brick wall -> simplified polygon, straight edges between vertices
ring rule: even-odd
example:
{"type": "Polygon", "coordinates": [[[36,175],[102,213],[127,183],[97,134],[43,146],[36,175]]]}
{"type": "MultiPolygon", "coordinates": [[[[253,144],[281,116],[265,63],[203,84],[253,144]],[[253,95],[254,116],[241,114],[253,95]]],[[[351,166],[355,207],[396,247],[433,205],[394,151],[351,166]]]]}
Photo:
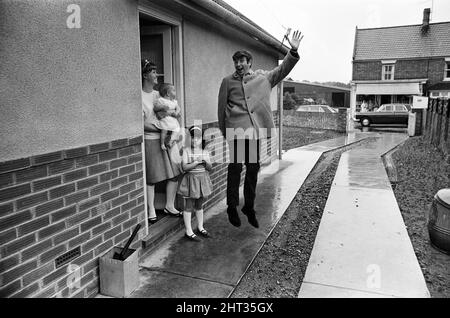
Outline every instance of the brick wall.
{"type": "Polygon", "coordinates": [[[325,129],[334,130],[342,132],[346,132],[347,116],[347,108],[340,108],[338,113],[330,113],[308,112],[298,112],[294,110],[284,111],[283,114],[283,125],[287,126],[308,128],[325,129]]]}
{"type": "Polygon", "coordinates": [[[435,59],[429,61],[428,75],[427,78],[429,78],[429,83],[427,84],[431,85],[435,84],[443,80],[444,78],[445,59],[435,59]]]}
{"type": "Polygon", "coordinates": [[[144,222],[145,218],[142,153],[141,149],[142,137],[134,137],[41,155],[0,163],[0,297],[89,297],[97,294],[99,286],[98,269],[98,258],[115,245],[123,245],[130,235],[133,228],[139,223],[143,226],[132,247],[137,248],[144,233],[144,222]],[[80,248],[81,255],[58,268],[54,265],[56,258],[76,248],[80,248]],[[68,281],[79,287],[70,289],[68,281]]]}
{"type": "Polygon", "coordinates": [[[353,72],[352,79],[355,80],[381,80],[382,70],[382,63],[379,61],[371,61],[361,62],[353,61],[353,72]]]}
{"type": "MultiPolygon", "coordinates": [[[[413,79],[428,78],[429,80],[428,84],[432,85],[443,80],[445,63],[445,61],[442,57],[441,59],[431,59],[409,60],[397,60],[395,66],[394,80],[407,79],[413,79]]],[[[382,65],[381,61],[353,61],[353,80],[381,80],[382,70],[382,65]]]]}
{"type": "Polygon", "coordinates": [[[395,65],[395,72],[394,77],[396,80],[401,79],[413,79],[426,78],[428,77],[427,72],[428,64],[428,60],[398,60],[395,65]]]}

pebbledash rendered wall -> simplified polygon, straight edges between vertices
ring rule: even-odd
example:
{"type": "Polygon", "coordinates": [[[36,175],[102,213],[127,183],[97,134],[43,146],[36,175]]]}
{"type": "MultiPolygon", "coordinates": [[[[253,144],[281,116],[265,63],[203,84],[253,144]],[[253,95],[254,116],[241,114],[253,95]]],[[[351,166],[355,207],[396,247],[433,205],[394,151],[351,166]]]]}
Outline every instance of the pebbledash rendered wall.
{"type": "MultiPolygon", "coordinates": [[[[86,1],[6,1],[0,2],[0,105],[0,297],[88,297],[99,293],[98,258],[114,245],[123,245],[134,227],[145,220],[142,150],[142,121],[139,43],[139,27],[136,0],[86,1]]],[[[143,225],[137,239],[142,237],[145,230],[143,225]]],[[[133,246],[138,247],[140,242],[136,241],[133,246]]]]}

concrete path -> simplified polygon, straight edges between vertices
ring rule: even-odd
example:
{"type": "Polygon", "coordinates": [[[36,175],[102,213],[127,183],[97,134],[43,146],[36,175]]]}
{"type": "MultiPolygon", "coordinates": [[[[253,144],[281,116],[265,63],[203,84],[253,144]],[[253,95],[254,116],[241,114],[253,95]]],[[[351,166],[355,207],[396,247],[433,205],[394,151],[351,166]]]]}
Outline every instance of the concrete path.
{"type": "Polygon", "coordinates": [[[324,211],[302,286],[299,293],[300,297],[430,297],[424,278],[416,257],[382,161],[381,156],[407,139],[406,135],[384,133],[374,142],[366,144],[344,153],[341,157],[324,211]]]}
{"type": "MultiPolygon", "coordinates": [[[[251,263],[304,182],[323,152],[333,150],[369,137],[370,134],[353,133],[348,136],[291,150],[283,154],[283,160],[275,162],[261,171],[257,188],[257,197],[255,209],[258,213],[260,228],[256,229],[249,225],[245,216],[240,212],[242,223],[240,228],[233,227],[228,221],[226,211],[226,201],[222,201],[206,213],[205,228],[211,232],[213,238],[203,239],[201,243],[192,242],[187,240],[183,237],[185,231],[181,231],[165,242],[140,262],[140,271],[141,285],[130,297],[153,297],[170,298],[183,297],[189,298],[198,297],[228,297],[237,285],[251,263]]],[[[243,204],[242,187],[241,190],[241,208],[243,204]]]]}

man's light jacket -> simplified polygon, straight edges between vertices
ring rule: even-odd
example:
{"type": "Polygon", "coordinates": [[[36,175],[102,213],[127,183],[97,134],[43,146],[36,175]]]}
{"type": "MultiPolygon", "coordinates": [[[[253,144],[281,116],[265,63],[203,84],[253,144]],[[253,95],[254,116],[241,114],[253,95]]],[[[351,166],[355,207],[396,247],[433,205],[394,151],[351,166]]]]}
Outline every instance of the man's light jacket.
{"type": "Polygon", "coordinates": [[[261,138],[270,137],[271,129],[275,127],[270,103],[270,97],[273,86],[274,87],[288,75],[298,61],[299,57],[296,51],[291,50],[286,56],[281,64],[272,70],[268,71],[259,70],[255,71],[249,70],[242,78],[236,73],[226,77],[222,80],[218,98],[218,115],[219,127],[223,135],[228,139],[239,138],[261,138]]]}

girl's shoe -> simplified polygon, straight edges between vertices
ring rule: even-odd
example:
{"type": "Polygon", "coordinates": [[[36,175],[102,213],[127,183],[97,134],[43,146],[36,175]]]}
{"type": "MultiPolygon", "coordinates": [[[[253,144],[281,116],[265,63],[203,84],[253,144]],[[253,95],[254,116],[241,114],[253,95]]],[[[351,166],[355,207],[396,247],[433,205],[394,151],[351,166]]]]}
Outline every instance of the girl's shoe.
{"type": "Polygon", "coordinates": [[[197,242],[199,242],[202,240],[195,235],[196,234],[189,235],[185,233],[185,237],[189,240],[197,242]]]}
{"type": "Polygon", "coordinates": [[[149,218],[148,221],[150,224],[153,224],[157,222],[157,217],[152,217],[154,218],[149,218]]]}
{"type": "Polygon", "coordinates": [[[181,217],[182,216],[182,212],[174,213],[171,212],[165,208],[164,209],[164,213],[169,215],[177,217],[181,217]]]}
{"type": "Polygon", "coordinates": [[[197,230],[197,233],[201,236],[202,236],[206,238],[210,238],[212,237],[208,231],[204,229],[202,230],[197,230]]]}

